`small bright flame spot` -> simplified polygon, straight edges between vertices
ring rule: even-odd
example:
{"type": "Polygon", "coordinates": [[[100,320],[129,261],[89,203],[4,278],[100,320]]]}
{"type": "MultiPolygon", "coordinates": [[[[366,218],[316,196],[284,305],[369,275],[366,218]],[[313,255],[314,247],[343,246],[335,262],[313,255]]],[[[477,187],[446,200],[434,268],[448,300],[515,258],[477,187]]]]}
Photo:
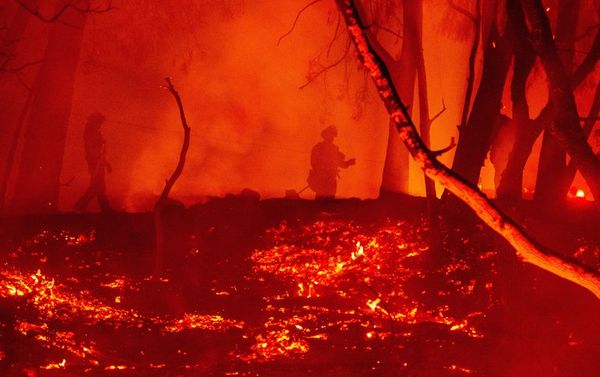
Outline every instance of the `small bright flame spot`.
{"type": "Polygon", "coordinates": [[[373,300],[369,300],[367,301],[367,305],[374,311],[375,311],[381,301],[378,297],[377,299],[373,300]]]}
{"type": "Polygon", "coordinates": [[[579,198],[585,198],[585,194],[584,190],[580,189],[578,189],[575,196],[579,198]]]}

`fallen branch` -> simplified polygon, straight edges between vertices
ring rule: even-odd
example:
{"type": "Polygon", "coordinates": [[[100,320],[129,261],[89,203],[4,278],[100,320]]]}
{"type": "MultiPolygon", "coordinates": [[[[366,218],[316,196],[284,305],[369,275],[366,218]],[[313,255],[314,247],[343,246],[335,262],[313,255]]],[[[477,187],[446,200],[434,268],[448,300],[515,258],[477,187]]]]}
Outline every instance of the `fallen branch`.
{"type": "Polygon", "coordinates": [[[393,122],[396,126],[400,136],[413,158],[430,178],[439,183],[472,208],[480,219],[506,239],[515,249],[519,257],[524,261],[530,263],[587,289],[600,299],[600,274],[592,269],[542,247],[521,229],[514,221],[504,214],[478,189],[437,160],[433,153],[424,145],[409,114],[406,107],[402,102],[392,82],[389,72],[368,41],[365,30],[353,0],[336,0],[356,48],[359,59],[371,76],[393,122]]]}

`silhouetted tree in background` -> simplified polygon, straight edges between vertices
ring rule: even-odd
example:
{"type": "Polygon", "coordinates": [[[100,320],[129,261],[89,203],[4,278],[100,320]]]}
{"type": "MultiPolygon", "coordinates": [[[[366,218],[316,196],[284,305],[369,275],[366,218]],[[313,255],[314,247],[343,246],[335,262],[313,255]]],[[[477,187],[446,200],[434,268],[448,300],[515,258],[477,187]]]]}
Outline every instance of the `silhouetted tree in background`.
{"type": "Polygon", "coordinates": [[[480,192],[477,188],[439,162],[434,154],[428,149],[420,138],[416,127],[413,122],[395,88],[388,70],[384,63],[371,46],[357,8],[353,0],[337,0],[337,2],[357,51],[359,59],[371,76],[382,100],[401,137],[412,156],[428,176],[437,181],[472,208],[481,219],[510,242],[524,261],[528,262],[584,287],[593,293],[600,299],[600,274],[594,270],[580,265],[541,247],[525,233],[509,218],[497,209],[485,195],[480,192]]]}
{"type": "Polygon", "coordinates": [[[163,274],[165,257],[168,246],[165,241],[165,227],[163,213],[169,202],[169,195],[173,187],[183,171],[190,142],[191,129],[188,125],[181,97],[173,85],[170,78],[166,78],[167,88],[174,98],[177,105],[184,134],[182,145],[177,165],[170,177],[165,181],[165,185],[161,194],[155,204],[153,213],[155,229],[155,257],[154,276],[159,277],[163,274]]]}
{"type": "MultiPolygon", "coordinates": [[[[547,206],[564,202],[573,174],[564,174],[565,161],[565,143],[561,143],[561,151],[557,152],[556,143],[551,141],[553,136],[551,125],[565,120],[559,120],[555,109],[557,97],[553,96],[535,119],[530,119],[526,93],[526,82],[532,68],[535,53],[532,41],[549,31],[549,24],[546,31],[538,27],[533,32],[532,38],[527,26],[520,1],[508,1],[508,7],[511,27],[514,29],[517,52],[515,63],[515,74],[512,85],[513,117],[517,125],[517,137],[497,193],[501,199],[513,201],[521,198],[523,187],[523,172],[535,141],[543,130],[547,129],[540,159],[540,170],[536,187],[537,199],[547,206]]],[[[577,68],[573,69],[572,56],[562,57],[569,63],[571,74],[561,80],[565,90],[572,93],[593,70],[600,56],[600,33],[597,33],[590,50],[577,68]]],[[[571,21],[577,16],[573,13],[579,8],[571,6],[571,2],[563,2],[559,8],[558,18],[561,25],[556,34],[557,41],[571,40],[566,52],[574,50],[572,33],[567,28],[575,29],[571,21]]],[[[555,67],[551,70],[557,74],[562,70],[566,76],[568,71],[558,68],[557,63],[564,64],[557,59],[552,58],[555,67]]],[[[575,136],[579,141],[580,147],[586,149],[586,141],[579,136],[575,136]]],[[[588,152],[579,152],[586,155],[585,159],[594,164],[588,152]]],[[[573,124],[570,129],[578,134],[579,127],[573,124]]],[[[551,42],[546,42],[545,47],[550,48],[551,42]]],[[[573,159],[570,164],[572,170],[575,162],[573,159]]],[[[587,128],[594,127],[588,121],[587,128]]],[[[551,87],[558,84],[555,79],[551,87]]],[[[547,17],[541,14],[538,19],[547,17]]],[[[593,106],[590,112],[593,118],[593,106]]],[[[544,7],[539,2],[538,7],[544,7]]],[[[546,64],[550,60],[546,57],[546,64]]]]}
{"type": "Polygon", "coordinates": [[[53,212],[57,210],[61,171],[73,93],[76,70],[87,14],[71,9],[66,9],[60,18],[70,25],[56,22],[52,24],[45,56],[37,76],[29,117],[24,130],[24,140],[20,165],[17,173],[13,201],[13,210],[22,213],[38,213],[53,212]]]}
{"type": "Polygon", "coordinates": [[[503,1],[483,1],[481,22],[483,54],[483,63],[481,76],[478,89],[476,94],[466,123],[459,128],[459,138],[452,167],[456,172],[473,184],[478,184],[481,171],[492,143],[493,127],[502,107],[502,101],[503,91],[513,52],[511,36],[501,23],[504,19],[497,14],[504,14],[503,1]]]}

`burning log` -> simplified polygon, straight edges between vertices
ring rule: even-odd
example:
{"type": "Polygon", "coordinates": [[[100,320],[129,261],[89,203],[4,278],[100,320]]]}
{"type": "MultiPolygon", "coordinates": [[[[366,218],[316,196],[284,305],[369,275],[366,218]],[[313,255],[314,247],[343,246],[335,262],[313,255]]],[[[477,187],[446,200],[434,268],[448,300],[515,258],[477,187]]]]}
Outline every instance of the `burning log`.
{"type": "Polygon", "coordinates": [[[600,299],[600,273],[591,269],[541,246],[517,224],[500,210],[476,187],[438,161],[436,157],[425,145],[420,137],[414,124],[392,81],[388,70],[381,58],[377,55],[367,37],[365,28],[353,0],[336,0],[345,21],[352,40],[355,45],[359,59],[373,79],[378,92],[400,136],[413,158],[430,178],[442,185],[473,209],[479,218],[507,240],[515,249],[519,257],[524,261],[530,263],[587,289],[600,299]]]}
{"type": "Polygon", "coordinates": [[[162,212],[168,202],[169,193],[182,172],[185,164],[186,157],[190,142],[190,128],[187,121],[181,98],[179,94],[174,87],[170,78],[166,78],[167,88],[175,99],[178,107],[182,125],[184,132],[184,138],[177,166],[168,180],[166,180],[164,188],[154,207],[155,241],[156,245],[155,266],[155,276],[161,276],[164,265],[165,248],[164,241],[164,225],[162,219],[162,212]]]}

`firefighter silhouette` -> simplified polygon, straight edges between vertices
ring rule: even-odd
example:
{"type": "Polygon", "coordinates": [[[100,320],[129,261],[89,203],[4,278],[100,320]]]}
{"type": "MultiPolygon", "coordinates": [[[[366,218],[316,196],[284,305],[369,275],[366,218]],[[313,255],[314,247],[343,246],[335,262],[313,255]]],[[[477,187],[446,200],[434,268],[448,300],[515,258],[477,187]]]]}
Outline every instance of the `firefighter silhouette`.
{"type": "Polygon", "coordinates": [[[355,164],[355,159],[345,160],[345,155],[341,153],[338,147],[333,141],[337,134],[337,129],[333,126],[329,126],[321,132],[323,140],[314,146],[311,153],[311,169],[307,180],[308,186],[316,193],[316,199],[334,199],[337,188],[337,180],[340,168],[347,168],[355,164]]]}
{"type": "Polygon", "coordinates": [[[75,205],[75,210],[79,212],[85,211],[89,203],[92,199],[97,198],[100,208],[104,212],[110,212],[112,209],[105,194],[105,173],[113,171],[111,165],[106,161],[105,154],[105,141],[101,132],[101,128],[106,118],[100,113],[93,113],[88,118],[84,132],[84,137],[85,155],[90,176],[90,183],[87,189],[75,205]]]}

